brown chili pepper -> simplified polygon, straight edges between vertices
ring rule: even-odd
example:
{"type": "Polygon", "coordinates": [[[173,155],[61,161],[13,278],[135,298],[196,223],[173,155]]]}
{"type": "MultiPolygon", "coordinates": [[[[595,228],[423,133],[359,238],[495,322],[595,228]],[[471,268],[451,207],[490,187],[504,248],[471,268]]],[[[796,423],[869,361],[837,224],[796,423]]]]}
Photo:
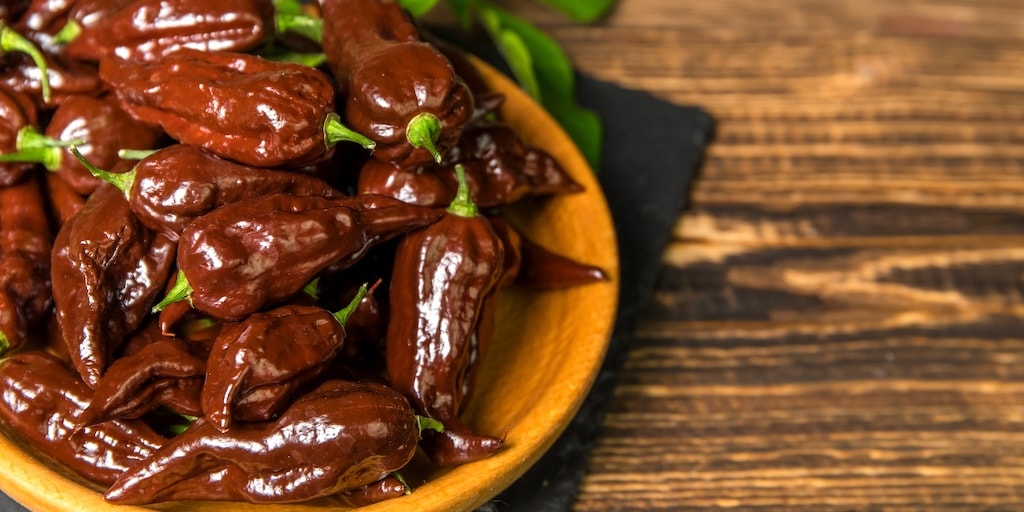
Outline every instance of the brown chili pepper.
{"type": "Polygon", "coordinates": [[[435,221],[443,213],[437,209],[412,206],[390,198],[365,194],[346,198],[330,199],[314,196],[297,196],[286,194],[273,194],[226,205],[196,219],[182,232],[178,250],[179,271],[175,288],[157,307],[187,298],[195,309],[220,321],[237,321],[265,306],[292,296],[326,268],[342,269],[355,263],[374,245],[435,221]]]}
{"type": "Polygon", "coordinates": [[[141,63],[105,58],[100,62],[100,77],[117,94],[123,108],[138,120],[153,125],[158,125],[179,142],[200,146],[220,156],[257,167],[298,166],[326,158],[334,144],[341,141],[351,141],[371,147],[373,142],[343,126],[333,110],[335,91],[327,77],[320,71],[303,65],[268,61],[255,56],[237,53],[213,53],[182,49],[154,63],[141,63]]]}
{"type": "Polygon", "coordinates": [[[146,226],[177,241],[182,231],[195,219],[223,205],[274,193],[286,193],[299,196],[342,197],[341,193],[322,181],[310,175],[298,172],[280,171],[252,167],[226,160],[196,146],[176,144],[155,152],[139,161],[132,170],[124,173],[109,173],[86,161],[82,162],[94,175],[115,185],[124,192],[132,210],[146,226]]]}
{"type": "Polygon", "coordinates": [[[77,429],[78,420],[91,397],[91,390],[67,367],[53,356],[41,351],[20,352],[0,362],[0,420],[22,440],[36,451],[57,462],[85,478],[102,485],[110,485],[123,473],[149,459],[166,440],[141,421],[119,420],[77,429]]]}
{"type": "Polygon", "coordinates": [[[447,153],[445,165],[427,165],[416,168],[407,168],[373,159],[368,160],[359,172],[358,193],[374,193],[391,196],[406,202],[427,206],[438,206],[448,204],[453,200],[458,185],[451,167],[461,164],[465,169],[473,201],[479,208],[492,208],[510,204],[525,197],[575,193],[583,190],[550,155],[538,148],[526,145],[510,126],[500,123],[478,123],[467,128],[456,146],[447,153]]]}
{"type": "Polygon", "coordinates": [[[441,160],[442,153],[456,142],[474,110],[473,96],[465,82],[458,76],[447,58],[433,46],[420,40],[417,28],[399,4],[388,0],[322,0],[320,4],[323,14],[323,49],[331,69],[346,98],[345,121],[354,130],[367,136],[376,143],[373,157],[406,167],[441,160]]]}
{"type": "Polygon", "coordinates": [[[340,500],[344,504],[351,507],[361,507],[370,505],[405,495],[410,493],[409,489],[400,479],[393,475],[389,475],[377,481],[367,485],[350,490],[344,491],[336,495],[340,500]]]}
{"type": "MultiPolygon", "coordinates": [[[[116,359],[109,367],[97,384],[91,401],[80,419],[80,425],[93,425],[114,419],[137,418],[154,409],[162,406],[177,414],[196,416],[203,414],[200,399],[206,368],[206,361],[191,352],[187,343],[181,339],[161,336],[141,347],[135,352],[116,359]]],[[[146,333],[145,337],[152,337],[152,333],[146,333]]]]}
{"type": "Polygon", "coordinates": [[[145,504],[173,500],[231,500],[258,503],[296,502],[334,494],[370,484],[403,467],[415,453],[418,434],[417,419],[405,398],[390,388],[376,384],[329,381],[295,401],[275,422],[240,424],[222,433],[202,418],[183,433],[173,438],[147,461],[128,470],[110,487],[105,496],[108,501],[119,504],[145,504]]]}
{"type": "Polygon", "coordinates": [[[50,208],[51,218],[58,228],[70,220],[85,205],[85,198],[79,194],[68,184],[56,174],[52,173],[45,173],[46,191],[50,208]]]}
{"type": "MultiPolygon", "coordinates": [[[[48,72],[50,65],[44,53],[28,38],[5,23],[0,22],[0,57],[3,57],[7,68],[29,68],[29,60],[37,76],[40,95],[43,105],[51,100],[51,79],[48,72]],[[24,58],[11,58],[10,52],[20,52],[24,58]]],[[[12,89],[21,90],[9,83],[12,89]]]]}
{"type": "MultiPolygon", "coordinates": [[[[37,110],[34,104],[28,96],[22,93],[0,86],[0,155],[17,152],[17,133],[26,126],[34,126],[38,121],[37,110]]],[[[30,163],[8,162],[0,162],[0,186],[8,186],[19,180],[34,166],[30,163]]]]}
{"type": "Polygon", "coordinates": [[[47,126],[45,134],[40,134],[31,128],[19,132],[18,153],[2,155],[0,159],[15,161],[32,161],[43,164],[47,169],[56,173],[78,193],[84,195],[91,194],[104,181],[94,176],[72,153],[67,146],[74,144],[84,157],[97,166],[110,168],[121,162],[117,151],[122,148],[148,149],[153,147],[160,140],[162,133],[134,120],[118,106],[117,101],[111,97],[95,97],[84,95],[76,95],[68,98],[59,105],[47,126]]]}
{"type": "Polygon", "coordinates": [[[138,0],[111,14],[102,22],[83,26],[81,34],[67,45],[66,52],[71,57],[98,62],[103,56],[115,56],[121,59],[154,62],[185,47],[206,52],[245,52],[266,42],[274,34],[274,8],[270,0],[138,0]]]}
{"type": "Polygon", "coordinates": [[[90,387],[98,383],[112,355],[130,333],[139,327],[160,294],[169,276],[174,259],[175,244],[166,237],[148,230],[132,214],[121,192],[108,184],[99,188],[90,198],[77,215],[61,227],[56,237],[51,260],[55,310],[63,339],[76,369],[90,387]]]}
{"type": "Polygon", "coordinates": [[[464,463],[487,457],[501,448],[503,439],[476,433],[459,419],[473,350],[472,346],[485,300],[495,289],[501,274],[504,258],[500,239],[469,199],[467,186],[461,166],[456,166],[460,184],[459,193],[443,218],[432,225],[404,237],[398,244],[390,291],[391,315],[387,333],[387,370],[390,383],[408,398],[418,413],[444,424],[444,431],[424,436],[422,446],[433,461],[444,466],[464,463]]]}
{"type": "Polygon", "coordinates": [[[266,312],[255,313],[240,322],[226,324],[216,339],[209,357],[205,384],[202,391],[202,408],[208,421],[223,432],[231,426],[233,417],[243,421],[264,421],[273,417],[286,407],[294,392],[318,376],[344,345],[346,336],[345,323],[367,293],[364,286],[348,306],[334,314],[315,306],[285,305],[266,312]]]}
{"type": "Polygon", "coordinates": [[[578,286],[607,280],[608,276],[603,270],[595,266],[586,264],[552,251],[529,239],[505,219],[500,217],[490,217],[490,221],[495,231],[501,238],[506,249],[506,266],[502,282],[509,284],[513,283],[536,288],[554,288],[578,286]],[[508,256],[510,252],[516,255],[511,261],[508,256]]]}
{"type": "Polygon", "coordinates": [[[18,20],[16,26],[21,32],[49,32],[59,29],[64,23],[69,13],[75,4],[75,0],[32,0],[18,20]]]}
{"type": "Polygon", "coordinates": [[[28,337],[29,330],[41,322],[50,308],[52,301],[50,274],[50,257],[51,247],[49,223],[38,180],[26,179],[21,182],[7,187],[0,187],[0,353],[21,346],[28,337]]]}

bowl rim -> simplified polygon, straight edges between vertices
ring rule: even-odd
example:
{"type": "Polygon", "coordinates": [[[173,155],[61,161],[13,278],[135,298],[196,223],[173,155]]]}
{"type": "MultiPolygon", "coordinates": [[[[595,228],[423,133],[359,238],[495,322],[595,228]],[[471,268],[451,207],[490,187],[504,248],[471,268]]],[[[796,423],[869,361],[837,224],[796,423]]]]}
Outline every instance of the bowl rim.
{"type": "MultiPolygon", "coordinates": [[[[506,95],[501,109],[502,119],[514,125],[526,141],[552,154],[572,177],[585,188],[592,211],[586,222],[600,231],[604,241],[598,264],[608,275],[609,281],[587,285],[603,308],[588,327],[589,332],[596,333],[595,343],[587,344],[574,354],[580,364],[573,391],[558,395],[557,409],[544,417],[529,439],[520,439],[490,458],[454,468],[419,487],[412,494],[357,509],[366,512],[395,512],[404,510],[437,511],[471,510],[484,504],[512,484],[542,457],[572,421],[595,381],[605,357],[611,337],[618,305],[619,259],[611,213],[595,174],[579,150],[555,120],[514,82],[490,65],[470,55],[470,59],[490,88],[506,95]],[[527,119],[533,130],[526,134],[518,125],[527,119]],[[470,482],[467,486],[449,486],[455,481],[470,482]],[[491,478],[478,478],[481,473],[491,478]]],[[[79,510],[83,512],[120,512],[171,509],[189,502],[172,502],[145,507],[109,504],[102,499],[102,493],[69,477],[29,454],[18,441],[0,434],[0,490],[30,510],[79,510]]],[[[214,502],[191,502],[197,506],[185,505],[187,510],[250,511],[272,511],[325,510],[320,506],[305,507],[302,503],[256,506],[246,503],[214,502]]]]}

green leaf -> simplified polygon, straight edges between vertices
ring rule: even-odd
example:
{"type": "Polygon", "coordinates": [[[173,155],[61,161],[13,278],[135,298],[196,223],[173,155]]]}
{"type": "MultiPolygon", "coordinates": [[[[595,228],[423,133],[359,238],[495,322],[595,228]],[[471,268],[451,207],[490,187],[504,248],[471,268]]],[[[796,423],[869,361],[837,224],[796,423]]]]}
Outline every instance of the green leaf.
{"type": "Polygon", "coordinates": [[[602,131],[600,119],[595,113],[578,105],[575,98],[575,74],[568,57],[556,42],[530,23],[494,6],[481,5],[481,18],[516,78],[527,92],[539,101],[562,126],[575,142],[594,170],[598,169],[600,160],[602,131]]]}
{"type": "Polygon", "coordinates": [[[616,0],[539,0],[545,4],[561,11],[575,21],[585,23],[594,22],[603,16],[614,4],[616,0]]]}
{"type": "Polygon", "coordinates": [[[397,3],[410,12],[414,16],[420,16],[431,10],[439,0],[398,0],[397,3]]]}
{"type": "Polygon", "coordinates": [[[448,0],[448,4],[450,5],[461,25],[465,29],[469,29],[472,22],[472,9],[477,2],[477,0],[448,0]]]}
{"type": "Polygon", "coordinates": [[[303,13],[303,8],[301,0],[273,0],[272,3],[277,14],[278,13],[299,14],[303,13]]]}

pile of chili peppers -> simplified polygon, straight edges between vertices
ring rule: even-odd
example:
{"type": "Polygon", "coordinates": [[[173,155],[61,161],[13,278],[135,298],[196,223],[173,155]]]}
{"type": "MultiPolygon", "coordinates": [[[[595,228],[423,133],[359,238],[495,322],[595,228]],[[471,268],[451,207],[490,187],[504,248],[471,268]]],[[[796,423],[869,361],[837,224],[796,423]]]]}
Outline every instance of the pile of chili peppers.
{"type": "Polygon", "coordinates": [[[410,492],[400,472],[419,450],[441,467],[468,463],[493,455],[508,441],[501,432],[478,432],[459,419],[473,390],[475,371],[492,338],[496,296],[504,286],[561,287],[604,281],[603,271],[533,244],[500,214],[512,202],[582,190],[548,153],[529,145],[496,115],[503,97],[488,89],[463,55],[428,39],[407,13],[390,0],[324,0],[300,13],[268,0],[31,0],[0,4],[0,423],[5,433],[33,447],[41,456],[95,484],[112,503],[143,504],[182,499],[276,503],[328,497],[359,506],[410,492]],[[324,65],[317,67],[267,57],[322,51],[324,65]],[[298,15],[323,31],[296,33],[280,23],[298,15]]]}

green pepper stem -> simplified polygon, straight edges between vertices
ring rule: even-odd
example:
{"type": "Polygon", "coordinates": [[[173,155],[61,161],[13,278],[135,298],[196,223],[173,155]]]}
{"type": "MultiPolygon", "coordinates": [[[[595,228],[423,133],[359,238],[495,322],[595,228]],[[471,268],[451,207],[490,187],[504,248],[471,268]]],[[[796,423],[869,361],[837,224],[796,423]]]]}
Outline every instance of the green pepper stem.
{"type": "Polygon", "coordinates": [[[159,149],[119,149],[117,153],[118,158],[126,160],[141,160],[146,158],[159,151],[159,149]]]}
{"type": "Polygon", "coordinates": [[[0,331],[0,354],[4,354],[8,351],[10,347],[10,343],[8,337],[4,332],[0,331]]]}
{"type": "Polygon", "coordinates": [[[416,415],[417,425],[419,432],[426,430],[432,430],[438,432],[444,432],[444,425],[439,421],[429,417],[420,415],[416,415]]]}
{"type": "Polygon", "coordinates": [[[334,316],[341,325],[344,326],[349,318],[359,305],[362,300],[367,294],[368,287],[365,282],[358,290],[355,296],[346,307],[334,314],[334,316]]]}
{"type": "Polygon", "coordinates": [[[13,51],[27,54],[33,61],[40,71],[41,78],[40,79],[42,97],[45,103],[49,103],[51,98],[51,91],[46,62],[43,53],[28,39],[14,30],[4,23],[0,22],[0,49],[6,52],[13,51]]]}
{"type": "Polygon", "coordinates": [[[433,157],[437,163],[442,163],[442,156],[436,145],[442,130],[441,120],[436,116],[430,113],[420,113],[410,120],[407,126],[406,133],[407,140],[413,147],[426,149],[433,157]]]}
{"type": "Polygon", "coordinates": [[[448,212],[463,217],[476,217],[480,211],[472,200],[466,175],[462,164],[455,164],[455,172],[457,177],[458,187],[455,197],[447,209],[448,212]]]}
{"type": "Polygon", "coordinates": [[[53,37],[53,42],[60,44],[68,44],[79,36],[83,30],[81,25],[73,19],[69,19],[65,24],[53,37]]]}
{"type": "Polygon", "coordinates": [[[94,176],[114,185],[124,194],[126,198],[130,195],[130,190],[133,184],[136,174],[135,168],[123,173],[115,173],[104,170],[97,167],[87,160],[79,151],[76,146],[72,145],[69,150],[82,165],[94,176]]]}
{"type": "Polygon", "coordinates": [[[310,296],[314,299],[319,299],[318,293],[319,281],[319,277],[312,279],[303,289],[303,292],[310,296]]]}
{"type": "Polygon", "coordinates": [[[324,124],[324,130],[325,142],[329,147],[343,141],[353,142],[358,144],[367,149],[371,150],[375,148],[376,143],[367,137],[349,128],[341,122],[340,116],[336,113],[331,112],[326,118],[324,124]]]}
{"type": "Polygon", "coordinates": [[[27,125],[19,129],[16,140],[16,146],[18,150],[41,148],[61,148],[76,145],[82,145],[86,143],[85,139],[80,138],[69,140],[64,140],[56,139],[38,131],[33,125],[27,125]]]}
{"type": "Polygon", "coordinates": [[[13,153],[0,154],[0,163],[14,162],[27,163],[36,163],[41,164],[50,171],[54,171],[58,169],[62,158],[60,149],[53,147],[38,147],[21,150],[13,153]]]}
{"type": "Polygon", "coordinates": [[[163,299],[152,308],[152,313],[157,313],[161,311],[170,304],[186,299],[190,299],[193,289],[187,279],[183,271],[179,270],[176,275],[176,279],[175,283],[163,299]]]}

